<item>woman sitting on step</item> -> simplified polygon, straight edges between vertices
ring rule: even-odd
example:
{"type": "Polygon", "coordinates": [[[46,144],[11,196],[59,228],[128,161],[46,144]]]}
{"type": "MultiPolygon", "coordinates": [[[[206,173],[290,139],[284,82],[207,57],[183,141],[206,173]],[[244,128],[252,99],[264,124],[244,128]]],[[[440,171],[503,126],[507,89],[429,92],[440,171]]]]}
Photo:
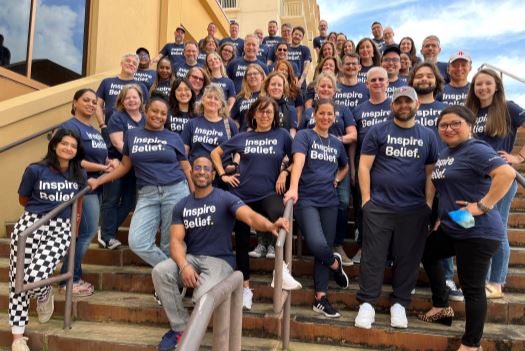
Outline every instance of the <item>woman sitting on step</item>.
{"type": "MultiPolygon", "coordinates": [[[[15,292],[17,249],[19,235],[41,218],[63,202],[72,198],[82,187],[86,180],[86,175],[80,164],[84,157],[84,153],[79,135],[70,129],[59,129],[49,142],[47,154],[41,162],[29,164],[24,173],[18,191],[20,204],[26,209],[14,227],[11,237],[11,243],[9,281],[9,303],[8,312],[13,338],[12,351],[30,351],[27,342],[28,338],[23,336],[28,321],[29,299],[32,297],[37,299],[37,311],[39,323],[46,323],[51,318],[54,308],[54,298],[51,286],[44,286],[19,293],[15,292]]],[[[71,232],[71,207],[68,207],[27,237],[24,264],[24,284],[37,282],[48,278],[54,271],[57,265],[61,261],[69,247],[71,232]]]]}

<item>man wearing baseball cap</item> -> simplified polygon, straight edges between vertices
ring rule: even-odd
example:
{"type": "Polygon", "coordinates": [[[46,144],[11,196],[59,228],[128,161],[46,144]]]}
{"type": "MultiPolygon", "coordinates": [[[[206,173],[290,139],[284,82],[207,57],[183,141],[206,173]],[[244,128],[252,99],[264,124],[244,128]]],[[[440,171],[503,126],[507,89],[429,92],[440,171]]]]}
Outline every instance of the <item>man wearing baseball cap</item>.
{"type": "Polygon", "coordinates": [[[399,46],[394,44],[395,45],[385,46],[383,49],[383,55],[381,61],[381,66],[387,71],[389,83],[387,90],[387,97],[392,98],[395,89],[407,85],[407,82],[405,78],[399,76],[399,72],[401,68],[400,59],[401,52],[399,46]]]}
{"type": "Polygon", "coordinates": [[[459,51],[450,56],[447,69],[451,81],[445,85],[443,92],[437,99],[448,105],[464,105],[470,86],[468,79],[468,75],[472,68],[472,60],[469,54],[463,51],[459,51]]]}
{"type": "Polygon", "coordinates": [[[151,61],[150,54],[148,50],[143,47],[141,47],[136,50],[136,54],[138,55],[139,59],[139,65],[137,71],[134,76],[137,81],[144,83],[149,91],[156,77],[156,70],[152,69],[149,69],[151,61]]]}
{"type": "Polygon", "coordinates": [[[434,193],[430,180],[433,165],[437,158],[438,150],[436,136],[431,130],[416,123],[415,118],[419,103],[415,90],[411,87],[401,87],[394,91],[391,107],[394,119],[374,126],[369,130],[363,142],[358,170],[362,201],[363,221],[363,240],[360,270],[360,287],[357,298],[361,305],[355,321],[355,327],[370,329],[375,320],[375,311],[373,306],[378,302],[383,281],[385,263],[390,245],[393,261],[393,272],[391,300],[391,326],[397,328],[407,328],[408,324],[404,308],[411,302],[411,291],[415,286],[429,225],[429,220],[434,193]]]}
{"type": "Polygon", "coordinates": [[[183,55],[184,47],[184,41],[186,30],[182,25],[179,25],[174,32],[175,40],[173,43],[167,43],[161,50],[159,54],[153,61],[153,63],[157,63],[163,56],[168,56],[171,61],[173,68],[177,64],[182,64],[185,60],[183,55]]]}

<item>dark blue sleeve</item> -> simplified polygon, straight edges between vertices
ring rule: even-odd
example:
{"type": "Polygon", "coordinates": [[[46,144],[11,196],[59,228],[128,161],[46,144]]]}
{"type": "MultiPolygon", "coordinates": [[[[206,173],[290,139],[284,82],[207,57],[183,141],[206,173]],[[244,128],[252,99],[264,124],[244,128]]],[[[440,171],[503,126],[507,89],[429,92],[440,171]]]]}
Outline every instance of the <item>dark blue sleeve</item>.
{"type": "Polygon", "coordinates": [[[426,165],[433,164],[437,161],[439,150],[437,138],[434,132],[430,132],[432,133],[429,133],[429,151],[427,159],[425,162],[426,165]]]}
{"type": "Polygon", "coordinates": [[[235,87],[232,80],[230,79],[229,78],[226,82],[227,99],[231,97],[235,97],[236,95],[235,87]]]}
{"type": "Polygon", "coordinates": [[[295,99],[294,102],[295,107],[303,106],[304,105],[304,101],[303,97],[301,93],[299,93],[295,99]]]}
{"type": "Polygon", "coordinates": [[[131,131],[126,131],[128,132],[124,133],[124,142],[122,151],[122,155],[128,156],[129,158],[129,148],[128,144],[131,137],[129,136],[130,132],[131,131]]]}
{"type": "Polygon", "coordinates": [[[469,162],[473,170],[477,173],[482,176],[487,176],[491,171],[500,166],[506,164],[506,163],[496,152],[492,147],[487,144],[483,142],[479,142],[472,145],[469,155],[469,162]]]}
{"type": "Polygon", "coordinates": [[[338,146],[338,163],[339,167],[343,167],[348,164],[348,159],[346,151],[343,144],[342,144],[339,140],[337,144],[338,146]]]}
{"type": "Polygon", "coordinates": [[[370,155],[376,155],[379,153],[378,136],[378,131],[381,129],[377,127],[381,125],[376,125],[372,127],[371,127],[368,132],[365,136],[361,149],[361,154],[370,155]]]}
{"type": "Polygon", "coordinates": [[[525,110],[521,107],[512,101],[508,101],[507,106],[511,120],[512,125],[516,128],[518,128],[524,124],[525,122],[525,110]]]}
{"type": "Polygon", "coordinates": [[[104,100],[106,95],[106,85],[107,79],[104,79],[100,84],[96,92],[96,96],[104,100]]]}
{"type": "Polygon", "coordinates": [[[38,180],[39,176],[36,172],[36,167],[35,167],[31,165],[26,168],[22,177],[20,185],[18,191],[19,196],[29,197],[32,195],[34,184],[39,181],[38,180]]]}
{"type": "Polygon", "coordinates": [[[356,124],[353,114],[349,108],[345,106],[341,105],[340,106],[340,111],[342,112],[344,124],[345,128],[349,126],[355,126],[356,124]]]}
{"type": "Polygon", "coordinates": [[[312,59],[310,49],[306,46],[304,46],[302,47],[303,55],[303,62],[306,61],[310,61],[311,63],[312,59]]]}
{"type": "Polygon", "coordinates": [[[240,119],[240,105],[241,99],[239,98],[237,98],[230,112],[230,114],[231,118],[239,123],[241,122],[240,119]]]}
{"type": "Polygon", "coordinates": [[[245,205],[243,201],[239,198],[231,193],[225,192],[224,200],[230,213],[235,217],[236,215],[237,210],[241,207],[245,205]]]}
{"type": "Polygon", "coordinates": [[[222,150],[223,150],[224,154],[230,154],[240,152],[243,150],[247,133],[246,132],[235,135],[231,138],[220,145],[222,150]]]}
{"type": "Polygon", "coordinates": [[[144,104],[146,104],[149,100],[149,92],[145,84],[141,82],[136,82],[141,88],[143,94],[144,104]]]}
{"type": "Polygon", "coordinates": [[[180,136],[184,145],[192,146],[191,145],[191,141],[193,130],[193,120],[189,120],[186,124],[180,136]]]}
{"type": "Polygon", "coordinates": [[[235,66],[234,68],[235,63],[235,59],[229,63],[226,70],[227,72],[228,77],[232,80],[234,79],[234,74],[235,66]]]}
{"type": "Polygon", "coordinates": [[[233,136],[239,133],[239,131],[235,122],[232,118],[228,118],[228,122],[230,127],[231,133],[232,137],[233,136]]]}
{"type": "Polygon", "coordinates": [[[184,144],[181,138],[178,134],[174,133],[175,143],[175,151],[177,154],[177,160],[179,161],[183,161],[187,160],[184,144]]]}
{"type": "Polygon", "coordinates": [[[172,214],[172,220],[171,224],[184,224],[182,216],[183,211],[186,203],[186,199],[183,199],[177,203],[174,208],[172,214]]]}
{"type": "Polygon", "coordinates": [[[121,115],[119,112],[114,112],[111,116],[108,123],[107,127],[108,131],[109,134],[117,132],[122,132],[126,130],[125,126],[122,124],[126,123],[122,120],[121,115]]]}
{"type": "Polygon", "coordinates": [[[169,44],[167,44],[161,49],[160,54],[162,54],[164,56],[168,56],[169,54],[169,44]]]}
{"type": "Polygon", "coordinates": [[[289,114],[290,120],[290,124],[291,128],[299,129],[299,124],[297,115],[297,111],[295,110],[295,106],[291,105],[289,105],[289,110],[290,116],[289,114]]]}
{"type": "Polygon", "coordinates": [[[292,144],[292,154],[299,153],[301,153],[307,156],[310,145],[306,132],[298,132],[295,137],[292,144]]]}

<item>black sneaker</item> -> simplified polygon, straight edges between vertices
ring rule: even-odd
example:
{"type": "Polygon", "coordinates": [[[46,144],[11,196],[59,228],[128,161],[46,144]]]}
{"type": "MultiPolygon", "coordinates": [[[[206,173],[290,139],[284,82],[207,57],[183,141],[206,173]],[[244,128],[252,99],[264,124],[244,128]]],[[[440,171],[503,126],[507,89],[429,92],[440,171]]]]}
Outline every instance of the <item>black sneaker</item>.
{"type": "Polygon", "coordinates": [[[341,316],[339,312],[334,308],[332,307],[327,298],[326,295],[322,296],[320,300],[315,299],[312,308],[314,312],[320,313],[327,317],[332,318],[337,318],[341,316]]]}
{"type": "Polygon", "coordinates": [[[343,268],[341,255],[338,253],[334,253],[335,258],[338,262],[339,263],[339,267],[335,270],[333,270],[336,283],[342,288],[344,289],[348,288],[349,284],[349,280],[348,277],[343,268]]]}

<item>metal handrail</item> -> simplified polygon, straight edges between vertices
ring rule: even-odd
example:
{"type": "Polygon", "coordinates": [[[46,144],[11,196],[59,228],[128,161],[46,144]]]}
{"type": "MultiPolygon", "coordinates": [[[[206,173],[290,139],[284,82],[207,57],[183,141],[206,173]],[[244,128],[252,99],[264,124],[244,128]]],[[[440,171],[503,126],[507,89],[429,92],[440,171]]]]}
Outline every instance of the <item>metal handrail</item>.
{"type": "Polygon", "coordinates": [[[516,172],[516,180],[518,184],[525,188],[525,177],[522,175],[517,171],[516,172]]]}
{"type": "Polygon", "coordinates": [[[64,329],[69,329],[71,325],[72,295],[74,255],[76,243],[77,229],[76,223],[78,203],[82,196],[92,190],[88,185],[78,193],[71,199],[61,204],[44,216],[38,220],[30,227],[19,234],[17,246],[17,257],[15,279],[15,293],[19,294],[23,292],[54,283],[67,280],[64,319],[64,329]],[[55,217],[66,208],[72,204],[71,223],[71,238],[67,266],[68,268],[66,273],[52,276],[32,283],[24,283],[25,269],[24,270],[25,258],[25,250],[27,237],[32,234],[43,225],[55,217]]]}
{"type": "Polygon", "coordinates": [[[282,342],[282,350],[289,350],[290,330],[291,296],[290,291],[284,290],[282,288],[283,278],[283,264],[285,261],[291,274],[292,272],[292,248],[293,226],[293,201],[289,199],[286,204],[283,216],[284,218],[289,220],[290,225],[288,231],[281,229],[278,236],[275,246],[274,288],[273,301],[273,307],[274,313],[279,314],[282,320],[282,328],[281,332],[282,342]]]}
{"type": "Polygon", "coordinates": [[[2,153],[29,141],[52,131],[60,126],[60,124],[57,124],[57,125],[50,127],[47,128],[20,139],[16,141],[1,147],[0,148],[0,153],[2,153]]]}
{"type": "Polygon", "coordinates": [[[188,351],[198,351],[210,320],[212,313],[214,317],[213,326],[213,343],[212,350],[217,351],[241,351],[242,317],[243,274],[239,271],[235,271],[223,281],[212,288],[199,299],[194,308],[187,326],[177,349],[188,351]]]}
{"type": "Polygon", "coordinates": [[[485,63],[481,65],[478,70],[480,70],[484,68],[488,68],[499,72],[508,76],[522,83],[525,83],[525,79],[523,78],[521,78],[507,71],[497,67],[490,64],[485,63]]]}

